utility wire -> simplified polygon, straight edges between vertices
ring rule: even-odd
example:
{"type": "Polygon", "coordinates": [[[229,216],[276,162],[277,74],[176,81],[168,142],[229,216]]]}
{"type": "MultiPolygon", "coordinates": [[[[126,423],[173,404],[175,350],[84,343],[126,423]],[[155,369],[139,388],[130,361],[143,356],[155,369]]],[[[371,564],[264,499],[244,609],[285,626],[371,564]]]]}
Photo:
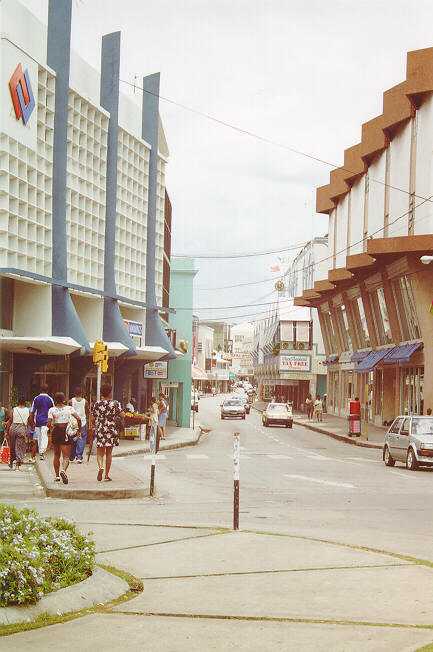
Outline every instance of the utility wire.
{"type": "MultiPolygon", "coordinates": [[[[260,141],[285,150],[298,155],[323,164],[333,168],[340,168],[349,173],[357,176],[360,174],[347,168],[340,166],[321,158],[260,135],[227,122],[219,119],[211,115],[178,102],[152,92],[126,80],[120,79],[119,81],[131,87],[135,90],[140,90],[146,93],[159,98],[159,99],[221,125],[260,141]]],[[[403,189],[380,180],[369,177],[369,181],[377,183],[406,194],[411,194],[409,190],[403,189]]],[[[413,195],[419,199],[423,199],[427,201],[432,200],[419,195],[413,195]]]]}
{"type": "Polygon", "coordinates": [[[208,254],[204,255],[198,254],[199,255],[191,254],[172,254],[172,257],[192,257],[195,259],[226,259],[235,258],[256,257],[263,256],[295,250],[303,247],[310,241],[306,241],[293,245],[289,245],[283,248],[258,252],[249,253],[217,254],[208,254]]]}

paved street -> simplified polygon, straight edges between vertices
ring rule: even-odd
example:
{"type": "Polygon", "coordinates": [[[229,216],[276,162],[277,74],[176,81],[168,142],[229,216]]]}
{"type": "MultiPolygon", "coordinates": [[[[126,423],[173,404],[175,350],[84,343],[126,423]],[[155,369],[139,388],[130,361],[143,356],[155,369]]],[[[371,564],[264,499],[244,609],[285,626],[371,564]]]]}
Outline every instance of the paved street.
{"type": "MultiPolygon", "coordinates": [[[[119,649],[127,636],[129,649],[170,650],[414,650],[432,641],[433,569],[414,562],[410,557],[432,561],[431,525],[425,517],[431,507],[433,474],[429,471],[409,472],[402,467],[385,468],[378,450],[356,448],[296,425],[293,429],[262,427],[260,414],[253,409],[245,421],[221,421],[218,413],[221,397],[201,399],[199,421],[213,427],[196,447],[166,451],[158,456],[156,478],[158,497],[128,500],[80,501],[29,497],[28,502],[45,513],[73,516],[86,532],[93,531],[98,547],[98,561],[126,570],[144,580],[144,593],[105,614],[89,616],[66,624],[11,636],[2,641],[3,649],[66,650],[119,649]],[[241,432],[240,532],[231,532],[233,495],[232,432],[241,432]]],[[[149,473],[149,458],[141,455],[115,458],[113,474],[120,468],[145,476],[149,473]]]]}

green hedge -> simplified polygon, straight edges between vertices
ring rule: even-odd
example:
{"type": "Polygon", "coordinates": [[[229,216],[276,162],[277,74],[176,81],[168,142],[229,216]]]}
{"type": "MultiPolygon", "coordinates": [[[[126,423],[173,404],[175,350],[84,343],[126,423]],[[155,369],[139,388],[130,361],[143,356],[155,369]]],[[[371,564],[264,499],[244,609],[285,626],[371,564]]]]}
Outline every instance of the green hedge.
{"type": "Polygon", "coordinates": [[[66,519],[43,517],[33,510],[27,508],[20,510],[13,507],[0,504],[0,606],[33,603],[37,601],[46,593],[65,587],[83,580],[92,574],[95,561],[95,543],[79,533],[75,524],[71,521],[66,519]]]}

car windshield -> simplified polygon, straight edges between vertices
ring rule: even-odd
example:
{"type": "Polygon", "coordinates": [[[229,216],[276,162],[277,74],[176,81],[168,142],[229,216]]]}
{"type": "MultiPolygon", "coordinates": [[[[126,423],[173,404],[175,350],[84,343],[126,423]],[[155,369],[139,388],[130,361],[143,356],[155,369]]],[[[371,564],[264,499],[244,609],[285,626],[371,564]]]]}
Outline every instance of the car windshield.
{"type": "Polygon", "coordinates": [[[240,406],[242,405],[240,401],[238,400],[227,400],[229,401],[225,401],[224,405],[233,406],[240,406]]]}
{"type": "Polygon", "coordinates": [[[277,411],[287,410],[287,405],[285,404],[275,403],[268,405],[268,411],[274,411],[279,410],[277,411]]]}
{"type": "Polygon", "coordinates": [[[412,433],[420,435],[425,434],[433,434],[433,418],[414,418],[412,421],[412,433]]]}

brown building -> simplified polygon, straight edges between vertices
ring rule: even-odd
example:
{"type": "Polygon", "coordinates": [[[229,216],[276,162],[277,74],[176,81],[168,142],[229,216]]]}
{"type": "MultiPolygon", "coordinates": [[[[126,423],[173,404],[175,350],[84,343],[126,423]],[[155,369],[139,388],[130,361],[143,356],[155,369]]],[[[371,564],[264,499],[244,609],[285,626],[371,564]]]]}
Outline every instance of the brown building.
{"type": "Polygon", "coordinates": [[[327,277],[315,282],[314,288],[295,298],[295,304],[317,308],[327,357],[325,361],[328,369],[328,411],[341,416],[348,414],[348,400],[358,395],[362,402],[363,417],[379,425],[401,413],[422,414],[433,405],[433,315],[429,312],[433,298],[433,265],[426,265],[433,252],[433,48],[408,52],[406,80],[383,93],[383,113],[363,124],[361,142],[344,151],[344,166],[331,171],[329,183],[317,189],[316,210],[328,215],[329,252],[327,277]]]}

